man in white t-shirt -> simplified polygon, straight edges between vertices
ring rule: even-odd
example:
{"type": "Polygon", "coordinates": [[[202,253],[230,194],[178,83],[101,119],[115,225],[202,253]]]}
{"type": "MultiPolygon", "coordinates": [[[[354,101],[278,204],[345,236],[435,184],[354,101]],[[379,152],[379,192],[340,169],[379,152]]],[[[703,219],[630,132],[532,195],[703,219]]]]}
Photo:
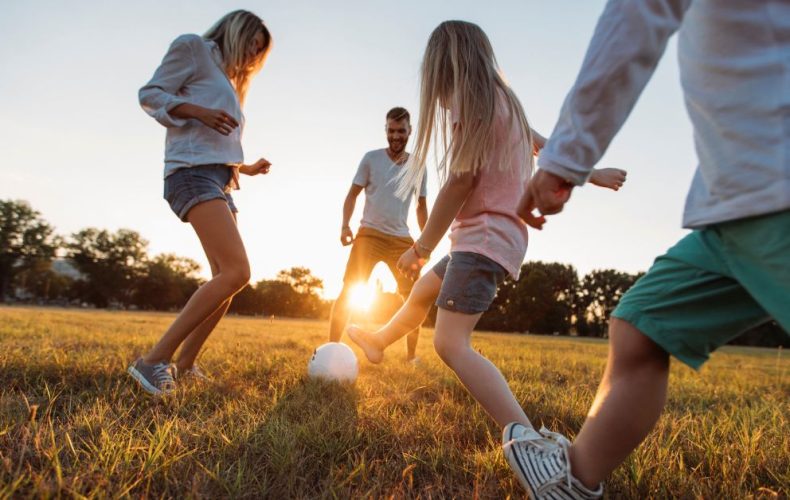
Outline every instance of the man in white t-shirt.
{"type": "MultiPolygon", "coordinates": [[[[341,233],[341,243],[345,246],[353,244],[344,276],[344,286],[334,305],[330,318],[330,341],[336,342],[340,340],[349,316],[349,292],[354,285],[367,282],[374,267],[380,262],[387,264],[398,284],[398,292],[404,300],[408,297],[414,282],[397,271],[396,264],[401,255],[413,245],[407,224],[408,211],[411,204],[411,197],[403,201],[395,194],[398,186],[397,177],[409,157],[405,150],[411,132],[410,115],[406,109],[397,106],[386,114],[386,135],[389,147],[367,152],[361,161],[344,203],[341,233]],[[349,225],[358,195],[365,190],[365,205],[359,230],[355,238],[349,225]]],[[[424,227],[428,217],[426,197],[426,182],[424,177],[417,199],[416,213],[420,231],[424,227]]],[[[414,360],[419,331],[418,327],[407,336],[407,359],[414,360]]]]}

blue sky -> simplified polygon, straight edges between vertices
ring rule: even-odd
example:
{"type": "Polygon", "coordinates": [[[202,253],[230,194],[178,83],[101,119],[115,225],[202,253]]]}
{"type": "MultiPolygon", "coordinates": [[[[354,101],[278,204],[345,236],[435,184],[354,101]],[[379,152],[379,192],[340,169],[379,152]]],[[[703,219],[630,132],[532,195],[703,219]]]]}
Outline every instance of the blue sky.
{"type": "MultiPolygon", "coordinates": [[[[244,178],[241,192],[235,193],[241,230],[250,257],[254,280],[272,277],[282,268],[303,265],[325,280],[328,297],[338,292],[348,251],[338,243],[342,203],[361,156],[367,151],[385,146],[384,113],[399,104],[418,114],[418,72],[423,50],[432,29],[444,19],[462,19],[478,23],[489,35],[503,71],[521,99],[533,128],[548,136],[567,92],[573,82],[604,1],[595,0],[525,1],[285,1],[232,3],[219,1],[58,2],[10,0],[0,5],[0,151],[0,198],[26,199],[64,235],[88,227],[136,229],[149,241],[152,253],[172,252],[193,258],[209,270],[195,234],[172,214],[161,196],[164,129],[140,110],[136,90],[148,80],[174,37],[186,32],[202,33],[227,11],[244,7],[263,17],[274,36],[274,46],[266,66],[252,83],[245,110],[247,121],[243,142],[248,163],[263,155],[274,164],[268,177],[244,178]]],[[[681,208],[696,163],[690,126],[681,100],[674,39],[651,82],[600,165],[628,169],[628,184],[619,193],[588,187],[575,191],[571,204],[541,232],[531,231],[527,259],[571,263],[582,273],[598,268],[614,268],[631,272],[643,270],[680,237],[681,208]]],[[[429,205],[438,191],[437,180],[433,174],[429,179],[429,205]]],[[[389,288],[392,283],[382,268],[374,274],[389,288]]],[[[353,220],[358,220],[362,210],[361,197],[353,220]]],[[[450,248],[445,240],[435,256],[450,248]]]]}

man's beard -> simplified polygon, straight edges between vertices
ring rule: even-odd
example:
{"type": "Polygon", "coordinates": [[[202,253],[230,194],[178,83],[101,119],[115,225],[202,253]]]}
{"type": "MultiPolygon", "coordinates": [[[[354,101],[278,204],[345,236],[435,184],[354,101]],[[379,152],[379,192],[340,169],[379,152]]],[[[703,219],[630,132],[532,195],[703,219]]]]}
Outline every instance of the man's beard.
{"type": "Polygon", "coordinates": [[[390,149],[393,153],[400,154],[404,152],[406,144],[405,142],[401,142],[395,143],[391,142],[389,143],[390,149]]]}

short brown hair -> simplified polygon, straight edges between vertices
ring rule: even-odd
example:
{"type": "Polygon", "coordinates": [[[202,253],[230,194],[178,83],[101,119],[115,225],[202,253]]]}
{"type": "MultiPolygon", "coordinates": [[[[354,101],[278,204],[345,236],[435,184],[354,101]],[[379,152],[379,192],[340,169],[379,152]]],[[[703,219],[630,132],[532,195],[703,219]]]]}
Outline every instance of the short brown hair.
{"type": "Polygon", "coordinates": [[[391,120],[399,121],[405,119],[410,123],[410,114],[405,108],[401,107],[395,107],[387,112],[386,119],[388,120],[393,119],[391,120]]]}

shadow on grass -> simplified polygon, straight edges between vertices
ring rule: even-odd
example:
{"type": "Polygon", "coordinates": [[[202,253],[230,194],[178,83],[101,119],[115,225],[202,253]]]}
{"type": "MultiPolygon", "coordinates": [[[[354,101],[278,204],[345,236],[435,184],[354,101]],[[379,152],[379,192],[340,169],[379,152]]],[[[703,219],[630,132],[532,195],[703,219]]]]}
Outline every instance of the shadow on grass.
{"type": "Polygon", "coordinates": [[[229,445],[223,453],[226,457],[234,457],[233,471],[223,471],[221,482],[225,493],[231,496],[302,497],[319,497],[328,494],[336,486],[338,477],[347,475],[346,464],[353,462],[349,458],[360,444],[357,409],[358,391],[351,385],[317,381],[304,377],[287,389],[268,413],[267,418],[248,434],[246,441],[229,445]],[[243,481],[236,483],[233,477],[244,477],[243,481]]]}

